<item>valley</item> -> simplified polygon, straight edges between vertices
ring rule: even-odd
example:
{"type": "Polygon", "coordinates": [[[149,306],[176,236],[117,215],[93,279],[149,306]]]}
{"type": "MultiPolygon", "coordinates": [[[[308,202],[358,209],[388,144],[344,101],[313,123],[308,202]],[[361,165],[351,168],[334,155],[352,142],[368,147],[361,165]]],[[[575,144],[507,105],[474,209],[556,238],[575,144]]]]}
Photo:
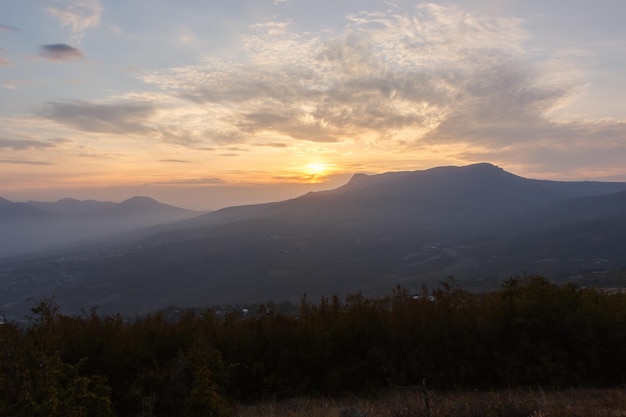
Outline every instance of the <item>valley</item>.
{"type": "Polygon", "coordinates": [[[295,301],[305,294],[312,299],[361,291],[370,296],[385,293],[398,284],[415,291],[454,275],[465,288],[477,291],[495,290],[504,280],[516,275],[542,274],[557,282],[572,282],[600,287],[622,285],[626,264],[626,183],[562,183],[521,178],[487,163],[460,167],[442,167],[429,170],[354,177],[349,183],[335,190],[306,194],[299,198],[268,204],[232,207],[120,236],[116,239],[101,240],[56,253],[1,260],[0,265],[1,288],[0,307],[17,318],[29,308],[26,300],[54,293],[68,312],[75,313],[95,305],[104,313],[144,314],[173,305],[184,307],[265,302],[269,300],[295,301]]]}

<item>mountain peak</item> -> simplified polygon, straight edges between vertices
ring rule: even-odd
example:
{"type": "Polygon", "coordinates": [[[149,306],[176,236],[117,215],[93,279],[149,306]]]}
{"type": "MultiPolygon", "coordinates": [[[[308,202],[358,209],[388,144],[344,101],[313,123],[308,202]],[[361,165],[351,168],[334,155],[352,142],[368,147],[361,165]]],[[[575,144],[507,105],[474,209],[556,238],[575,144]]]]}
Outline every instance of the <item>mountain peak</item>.
{"type": "Polygon", "coordinates": [[[482,170],[487,171],[504,171],[504,169],[500,167],[490,163],[486,162],[482,162],[480,163],[471,164],[466,166],[465,167],[465,168],[470,169],[482,170]]]}
{"type": "Polygon", "coordinates": [[[353,184],[358,184],[362,182],[367,180],[371,176],[363,173],[355,173],[351,178],[348,183],[353,184]]]}
{"type": "Polygon", "coordinates": [[[128,199],[121,202],[120,205],[125,206],[152,206],[160,204],[158,201],[152,198],[145,196],[135,196],[133,197],[128,199]]]}
{"type": "Polygon", "coordinates": [[[507,171],[500,167],[490,163],[483,162],[469,165],[459,168],[468,172],[481,175],[494,176],[505,176],[516,177],[518,176],[507,171]]]}
{"type": "Polygon", "coordinates": [[[354,174],[350,180],[345,186],[339,188],[348,189],[355,189],[372,185],[377,183],[405,179],[409,180],[419,178],[420,176],[433,174],[438,175],[452,175],[456,176],[460,173],[465,173],[475,176],[495,176],[508,175],[512,177],[517,177],[513,174],[509,173],[502,168],[490,163],[483,162],[464,166],[442,166],[423,170],[411,171],[388,172],[380,174],[370,175],[359,173],[354,174]]]}

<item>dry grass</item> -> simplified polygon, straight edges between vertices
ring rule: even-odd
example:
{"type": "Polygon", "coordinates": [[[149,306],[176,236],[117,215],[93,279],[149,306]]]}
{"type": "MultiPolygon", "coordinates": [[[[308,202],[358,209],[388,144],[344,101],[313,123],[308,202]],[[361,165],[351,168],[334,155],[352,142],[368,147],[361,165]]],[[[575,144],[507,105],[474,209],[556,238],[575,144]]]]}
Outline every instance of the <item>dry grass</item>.
{"type": "Polygon", "coordinates": [[[277,402],[271,402],[255,405],[240,405],[235,408],[235,417],[339,417],[341,409],[354,408],[362,411],[369,417],[626,417],[626,389],[582,390],[566,390],[550,392],[541,390],[512,390],[492,392],[471,392],[443,393],[428,391],[425,397],[420,389],[397,389],[373,399],[345,398],[341,399],[300,398],[277,402]],[[427,398],[429,406],[425,407],[427,398]]]}

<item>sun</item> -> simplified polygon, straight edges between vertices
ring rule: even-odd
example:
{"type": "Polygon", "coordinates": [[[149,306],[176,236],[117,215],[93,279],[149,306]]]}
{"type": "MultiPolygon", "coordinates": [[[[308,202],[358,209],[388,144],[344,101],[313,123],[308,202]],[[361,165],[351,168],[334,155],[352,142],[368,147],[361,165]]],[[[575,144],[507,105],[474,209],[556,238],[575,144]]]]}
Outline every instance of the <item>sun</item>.
{"type": "Polygon", "coordinates": [[[306,165],[302,166],[301,171],[301,176],[304,181],[311,183],[316,183],[323,182],[325,177],[329,174],[331,170],[331,166],[327,163],[318,161],[319,162],[313,162],[306,165]]]}
{"type": "Polygon", "coordinates": [[[306,164],[305,170],[306,174],[312,176],[312,177],[316,177],[324,175],[328,170],[328,165],[322,162],[314,162],[316,163],[311,163],[307,165],[306,164]]]}

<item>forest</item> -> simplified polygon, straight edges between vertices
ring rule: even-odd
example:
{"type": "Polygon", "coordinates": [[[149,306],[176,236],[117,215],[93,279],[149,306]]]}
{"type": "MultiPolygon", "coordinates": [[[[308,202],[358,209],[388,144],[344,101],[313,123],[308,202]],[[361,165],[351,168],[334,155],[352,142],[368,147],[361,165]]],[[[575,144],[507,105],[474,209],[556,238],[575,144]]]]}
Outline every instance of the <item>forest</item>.
{"type": "Polygon", "coordinates": [[[624,386],[626,375],[626,293],[579,287],[571,284],[558,285],[539,275],[507,279],[498,291],[475,293],[462,289],[453,278],[441,282],[437,289],[423,288],[418,295],[398,286],[385,297],[367,298],[360,293],[312,301],[303,296],[295,312],[284,312],[271,301],[246,314],[240,309],[221,315],[214,309],[186,310],[173,320],[161,313],[131,319],[118,315],[99,315],[96,307],[78,316],[63,315],[55,297],[34,300],[27,326],[13,321],[0,324],[0,416],[232,416],[233,404],[254,404],[262,401],[313,396],[336,397],[343,395],[367,396],[391,387],[427,386],[439,390],[494,390],[521,387],[592,388],[624,386]]]}

